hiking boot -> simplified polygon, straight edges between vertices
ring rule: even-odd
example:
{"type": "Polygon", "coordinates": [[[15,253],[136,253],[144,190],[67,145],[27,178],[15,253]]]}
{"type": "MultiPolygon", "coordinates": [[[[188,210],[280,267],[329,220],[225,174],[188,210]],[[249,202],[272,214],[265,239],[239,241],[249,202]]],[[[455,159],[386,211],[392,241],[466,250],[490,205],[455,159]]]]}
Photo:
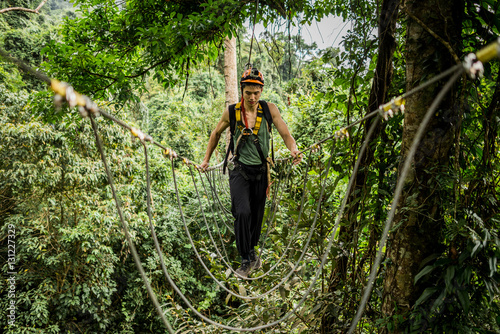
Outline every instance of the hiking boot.
{"type": "Polygon", "coordinates": [[[251,269],[253,270],[257,270],[261,268],[262,264],[262,262],[260,258],[256,253],[255,250],[251,250],[250,253],[250,261],[251,269]]]}
{"type": "Polygon", "coordinates": [[[248,275],[252,268],[251,263],[251,262],[247,260],[243,260],[242,264],[241,265],[235,272],[237,277],[240,278],[248,278],[248,275]]]}

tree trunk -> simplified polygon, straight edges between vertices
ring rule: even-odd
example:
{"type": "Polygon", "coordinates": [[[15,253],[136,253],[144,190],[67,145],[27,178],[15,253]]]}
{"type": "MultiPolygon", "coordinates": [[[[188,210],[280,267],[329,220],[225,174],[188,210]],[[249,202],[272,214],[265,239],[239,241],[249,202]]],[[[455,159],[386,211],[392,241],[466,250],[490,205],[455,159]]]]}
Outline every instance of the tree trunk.
{"type": "MultiPolygon", "coordinates": [[[[448,195],[435,177],[447,168],[455,132],[454,127],[458,113],[455,103],[455,92],[451,91],[443,101],[428,126],[424,137],[421,141],[412,163],[412,169],[406,180],[402,198],[394,223],[398,227],[389,237],[387,248],[388,263],[385,274],[382,312],[388,317],[408,314],[425,287],[413,283],[423,260],[434,253],[441,253],[443,249],[441,232],[443,225],[441,199],[448,195]]],[[[439,0],[407,0],[405,9],[408,15],[406,43],[406,59],[407,91],[454,65],[454,56],[450,51],[461,39],[461,15],[464,5],[462,1],[439,0]]],[[[439,82],[407,98],[401,154],[403,163],[408,152],[421,121],[435,97],[443,87],[443,82],[439,82]]],[[[396,322],[396,332],[404,331],[396,322]]]]}
{"type": "MultiPolygon", "coordinates": [[[[230,39],[226,37],[224,44],[225,48],[224,55],[224,71],[225,85],[226,89],[225,91],[226,101],[225,106],[226,108],[231,104],[238,102],[238,90],[237,67],[236,42],[236,38],[234,37],[230,39]]],[[[229,127],[226,133],[226,150],[229,143],[230,137],[229,127]]]]}
{"type": "MultiPolygon", "coordinates": [[[[341,225],[339,232],[339,239],[344,245],[346,252],[337,259],[337,267],[332,273],[327,291],[334,293],[338,288],[339,283],[344,282],[348,279],[348,268],[352,267],[351,274],[354,280],[356,276],[356,256],[352,254],[357,247],[357,231],[359,226],[359,212],[363,206],[363,200],[357,201],[358,197],[368,198],[367,194],[371,190],[366,185],[367,177],[374,160],[374,145],[369,145],[366,152],[361,161],[360,168],[356,176],[355,183],[347,203],[352,203],[345,214],[347,225],[341,225]]],[[[400,4],[400,0],[384,0],[381,6],[381,12],[378,31],[379,42],[377,63],[373,82],[371,88],[368,107],[366,112],[367,114],[374,110],[387,99],[388,88],[392,80],[393,68],[393,57],[396,47],[395,37],[396,25],[400,4]]],[[[366,261],[374,252],[369,250],[375,248],[380,233],[374,225],[371,229],[369,248],[362,261],[366,261]]],[[[332,327],[338,320],[328,314],[322,318],[321,333],[328,333],[332,331],[332,327]]],[[[379,123],[370,141],[376,140],[379,135],[384,133],[385,124],[379,123]]],[[[364,139],[373,120],[368,120],[365,125],[364,139]]],[[[354,298],[351,298],[345,307],[354,307],[354,298]]],[[[379,219],[374,216],[373,222],[377,223],[379,219]]],[[[383,173],[380,173],[382,179],[378,182],[383,183],[383,173]]]]}

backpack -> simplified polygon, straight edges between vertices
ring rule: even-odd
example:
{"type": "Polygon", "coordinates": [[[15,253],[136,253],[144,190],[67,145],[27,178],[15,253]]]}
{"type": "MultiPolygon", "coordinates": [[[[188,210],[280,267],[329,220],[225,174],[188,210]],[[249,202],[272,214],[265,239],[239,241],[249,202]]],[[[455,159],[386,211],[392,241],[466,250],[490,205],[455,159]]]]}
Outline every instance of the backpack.
{"type": "MultiPolygon", "coordinates": [[[[242,121],[240,112],[241,110],[241,102],[228,106],[230,123],[230,133],[231,135],[230,140],[224,161],[223,170],[224,175],[227,166],[229,153],[232,153],[237,162],[238,157],[235,153],[234,140],[234,134],[237,125],[242,133],[242,135],[238,140],[236,150],[236,154],[240,146],[246,142],[246,138],[242,141],[244,126],[242,121]]],[[[274,154],[272,132],[272,126],[273,122],[267,101],[259,100],[259,105],[257,117],[256,124],[254,128],[254,134],[257,134],[261,124],[262,116],[265,117],[268,126],[268,130],[271,135],[271,146],[272,162],[274,162],[274,154]]],[[[257,138],[254,142],[261,158],[263,164],[268,162],[265,157],[264,157],[257,138]]]]}

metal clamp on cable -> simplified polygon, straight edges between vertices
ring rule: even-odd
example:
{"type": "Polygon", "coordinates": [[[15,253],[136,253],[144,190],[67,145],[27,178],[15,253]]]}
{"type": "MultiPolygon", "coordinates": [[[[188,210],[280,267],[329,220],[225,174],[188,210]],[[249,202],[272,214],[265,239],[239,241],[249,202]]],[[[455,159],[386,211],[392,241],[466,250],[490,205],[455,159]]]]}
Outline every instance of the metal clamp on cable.
{"type": "Polygon", "coordinates": [[[145,134],[141,131],[140,130],[135,128],[131,128],[131,134],[135,137],[139,138],[142,141],[146,140],[145,139],[145,134]]]}
{"type": "Polygon", "coordinates": [[[72,108],[76,106],[77,105],[76,98],[76,94],[73,87],[68,85],[66,88],[65,95],[66,101],[67,101],[70,108],[72,108]]]}
{"type": "Polygon", "coordinates": [[[164,155],[169,157],[172,161],[173,158],[177,158],[177,153],[171,149],[166,148],[163,152],[164,155]]]}
{"type": "Polygon", "coordinates": [[[404,105],[405,101],[403,97],[399,95],[399,97],[393,99],[389,102],[385,104],[381,105],[380,105],[378,110],[379,114],[383,119],[387,121],[389,117],[391,118],[400,111],[401,111],[402,114],[404,111],[404,105]]]}
{"type": "Polygon", "coordinates": [[[90,98],[75,91],[73,87],[66,83],[53,79],[51,81],[51,89],[56,93],[54,98],[54,102],[56,107],[60,107],[65,99],[67,101],[70,108],[77,106],[80,114],[84,118],[88,117],[90,112],[96,117],[100,116],[98,105],[90,99],[90,98]]]}
{"type": "Polygon", "coordinates": [[[475,54],[468,54],[463,63],[464,69],[471,79],[475,79],[482,76],[484,72],[484,68],[483,63],[485,63],[496,57],[500,59],[500,36],[496,41],[488,45],[479,51],[475,54]]]}
{"type": "Polygon", "coordinates": [[[465,71],[472,80],[474,80],[479,77],[480,78],[482,77],[484,72],[484,68],[483,64],[474,53],[469,53],[465,58],[463,65],[465,71]]]}
{"type": "Polygon", "coordinates": [[[348,129],[347,131],[346,127],[335,132],[335,136],[334,134],[335,140],[341,140],[345,138],[348,138],[349,136],[348,129]]]}

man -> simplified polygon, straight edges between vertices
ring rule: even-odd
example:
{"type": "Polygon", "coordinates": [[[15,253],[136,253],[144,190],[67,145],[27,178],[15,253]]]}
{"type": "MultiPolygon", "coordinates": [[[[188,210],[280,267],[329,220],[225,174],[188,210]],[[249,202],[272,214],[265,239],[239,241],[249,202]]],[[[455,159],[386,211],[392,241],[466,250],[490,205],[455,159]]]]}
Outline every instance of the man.
{"type": "Polygon", "coordinates": [[[263,106],[267,105],[269,110],[270,118],[290,151],[296,165],[301,161],[301,156],[294,139],[291,135],[275,104],[260,100],[264,84],[264,79],[262,73],[256,69],[251,68],[244,72],[240,81],[242,97],[241,103],[226,108],[220,120],[210,136],[204,159],[200,166],[203,171],[208,167],[210,158],[217,145],[224,130],[230,126],[232,118],[238,120],[238,126],[234,126],[233,145],[233,157],[228,166],[230,170],[229,177],[232,208],[232,213],[235,219],[234,227],[237,248],[242,260],[240,268],[235,271],[239,277],[247,278],[250,271],[261,267],[261,260],[256,254],[255,249],[259,240],[265,207],[266,191],[268,184],[268,158],[270,136],[266,117],[263,117],[263,106]]]}

